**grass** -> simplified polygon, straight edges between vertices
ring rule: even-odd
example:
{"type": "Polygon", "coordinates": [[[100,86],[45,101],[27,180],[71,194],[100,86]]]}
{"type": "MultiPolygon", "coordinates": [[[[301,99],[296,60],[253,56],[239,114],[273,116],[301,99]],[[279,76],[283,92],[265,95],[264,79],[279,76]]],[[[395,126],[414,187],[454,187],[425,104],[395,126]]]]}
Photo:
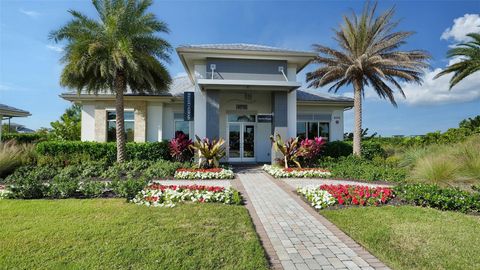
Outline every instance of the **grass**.
{"type": "Polygon", "coordinates": [[[148,208],[127,203],[119,199],[103,199],[81,200],[70,199],[66,200],[0,200],[0,269],[268,269],[267,261],[247,211],[244,207],[215,204],[193,204],[179,205],[174,208],[148,208]]]}
{"type": "Polygon", "coordinates": [[[406,152],[403,156],[403,164],[411,168],[411,172],[407,179],[413,182],[435,183],[444,186],[456,186],[467,189],[473,184],[480,184],[480,136],[473,136],[466,141],[454,144],[444,145],[432,145],[426,148],[412,149],[406,152]]]}
{"type": "Polygon", "coordinates": [[[394,269],[480,269],[480,221],[480,217],[451,212],[444,212],[432,209],[409,206],[393,207],[374,207],[352,208],[337,210],[325,210],[320,212],[354,239],[369,250],[376,256],[394,269]]]}

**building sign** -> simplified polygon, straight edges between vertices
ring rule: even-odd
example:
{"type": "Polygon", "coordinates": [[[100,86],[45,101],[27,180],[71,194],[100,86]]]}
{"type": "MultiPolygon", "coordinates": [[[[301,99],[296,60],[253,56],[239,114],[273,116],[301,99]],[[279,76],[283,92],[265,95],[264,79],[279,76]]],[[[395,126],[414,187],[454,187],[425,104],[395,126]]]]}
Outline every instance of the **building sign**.
{"type": "Polygon", "coordinates": [[[260,123],[271,123],[273,118],[272,114],[258,114],[257,117],[257,122],[260,123]]]}
{"type": "Polygon", "coordinates": [[[184,92],[184,121],[193,121],[194,119],[194,92],[184,92]]]}

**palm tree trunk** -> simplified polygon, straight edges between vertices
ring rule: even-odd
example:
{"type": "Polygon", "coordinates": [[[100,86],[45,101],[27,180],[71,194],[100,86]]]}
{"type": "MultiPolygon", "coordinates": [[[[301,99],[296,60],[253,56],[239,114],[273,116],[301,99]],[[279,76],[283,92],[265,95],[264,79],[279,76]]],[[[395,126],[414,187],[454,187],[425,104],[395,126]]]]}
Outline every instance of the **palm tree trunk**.
{"type": "Polygon", "coordinates": [[[116,96],[116,133],[117,155],[117,162],[124,162],[126,158],[126,142],[124,124],[124,93],[126,90],[126,81],[123,72],[119,71],[118,70],[115,80],[114,84],[116,96]]]}
{"type": "Polygon", "coordinates": [[[354,91],[354,121],[353,148],[353,154],[357,156],[361,156],[361,144],[362,122],[362,89],[361,82],[357,81],[353,81],[354,91]]]}

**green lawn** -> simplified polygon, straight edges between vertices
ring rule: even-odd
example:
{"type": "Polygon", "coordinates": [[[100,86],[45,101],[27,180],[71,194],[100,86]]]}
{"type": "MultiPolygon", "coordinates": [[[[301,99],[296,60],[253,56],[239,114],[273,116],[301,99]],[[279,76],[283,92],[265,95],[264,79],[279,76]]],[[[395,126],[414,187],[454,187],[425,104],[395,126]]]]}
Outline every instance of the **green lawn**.
{"type": "Polygon", "coordinates": [[[408,206],[399,207],[375,207],[353,208],[338,210],[321,211],[321,213],[354,239],[364,246],[380,259],[394,269],[480,269],[480,217],[451,212],[443,212],[432,209],[408,206]]]}
{"type": "Polygon", "coordinates": [[[247,211],[244,207],[215,204],[196,204],[180,205],[174,208],[148,208],[127,203],[120,199],[101,199],[83,200],[69,199],[67,200],[0,200],[0,269],[230,269],[267,269],[268,265],[263,250],[254,229],[247,211]]]}

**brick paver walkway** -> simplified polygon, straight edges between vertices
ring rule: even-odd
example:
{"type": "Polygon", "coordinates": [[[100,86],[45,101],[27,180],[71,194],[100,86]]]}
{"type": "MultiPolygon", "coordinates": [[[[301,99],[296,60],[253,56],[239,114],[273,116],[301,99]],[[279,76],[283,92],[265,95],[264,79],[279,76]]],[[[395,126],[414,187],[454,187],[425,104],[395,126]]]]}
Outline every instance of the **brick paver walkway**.
{"type": "Polygon", "coordinates": [[[288,193],[263,172],[253,172],[239,173],[238,176],[260,221],[279,260],[283,269],[388,269],[374,257],[363,250],[363,259],[358,252],[361,248],[349,238],[338,230],[331,224],[325,224],[310,211],[293,198],[294,194],[288,193]]]}

